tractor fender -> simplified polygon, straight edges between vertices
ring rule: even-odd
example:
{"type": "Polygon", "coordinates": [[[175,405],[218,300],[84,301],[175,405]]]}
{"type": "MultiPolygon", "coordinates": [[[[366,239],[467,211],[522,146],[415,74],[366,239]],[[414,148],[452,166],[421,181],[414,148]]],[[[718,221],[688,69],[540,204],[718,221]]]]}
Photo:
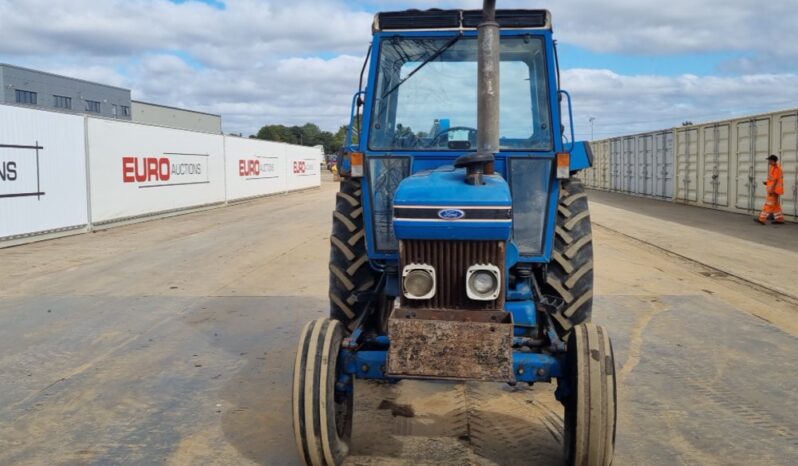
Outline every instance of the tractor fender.
{"type": "Polygon", "coordinates": [[[592,167],[593,155],[590,145],[587,141],[578,141],[573,144],[573,147],[570,153],[570,169],[571,173],[581,170],[592,167]]]}

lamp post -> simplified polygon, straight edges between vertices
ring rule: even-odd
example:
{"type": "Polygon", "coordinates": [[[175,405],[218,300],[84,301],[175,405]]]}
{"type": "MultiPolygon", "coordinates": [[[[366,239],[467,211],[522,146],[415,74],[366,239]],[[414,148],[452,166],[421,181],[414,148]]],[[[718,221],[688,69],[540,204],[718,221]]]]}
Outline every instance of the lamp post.
{"type": "Polygon", "coordinates": [[[591,135],[590,140],[593,141],[594,139],[594,122],[596,118],[597,117],[591,116],[589,116],[590,129],[591,135]]]}

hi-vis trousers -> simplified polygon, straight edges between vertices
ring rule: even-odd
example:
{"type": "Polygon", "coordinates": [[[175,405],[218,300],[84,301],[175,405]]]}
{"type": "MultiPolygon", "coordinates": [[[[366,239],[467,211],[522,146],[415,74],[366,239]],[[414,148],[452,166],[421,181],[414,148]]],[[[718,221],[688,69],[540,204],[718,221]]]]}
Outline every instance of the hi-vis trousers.
{"type": "Polygon", "coordinates": [[[768,194],[762,211],[759,216],[759,221],[763,223],[767,220],[768,216],[772,214],[775,222],[784,222],[784,217],[780,203],[780,199],[778,194],[768,194]]]}

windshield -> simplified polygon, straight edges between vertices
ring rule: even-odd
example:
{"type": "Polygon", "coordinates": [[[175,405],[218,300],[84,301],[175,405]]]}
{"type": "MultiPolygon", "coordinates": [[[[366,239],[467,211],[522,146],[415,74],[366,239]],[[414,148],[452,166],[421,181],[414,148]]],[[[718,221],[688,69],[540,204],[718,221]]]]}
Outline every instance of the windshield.
{"type": "MultiPolygon", "coordinates": [[[[397,37],[382,41],[369,138],[369,149],[377,150],[476,150],[477,123],[477,37],[464,37],[454,42],[452,37],[436,38],[397,37]]],[[[501,37],[500,94],[500,149],[543,151],[552,150],[552,137],[543,39],[529,36],[501,37]]]]}

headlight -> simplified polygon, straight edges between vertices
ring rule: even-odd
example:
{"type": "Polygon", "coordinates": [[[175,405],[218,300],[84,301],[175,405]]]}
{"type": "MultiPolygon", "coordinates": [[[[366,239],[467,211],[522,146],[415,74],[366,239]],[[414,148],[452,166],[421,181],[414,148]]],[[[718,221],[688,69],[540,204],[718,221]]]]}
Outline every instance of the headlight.
{"type": "Polygon", "coordinates": [[[466,279],[466,285],[467,295],[471,300],[488,301],[497,299],[500,293],[501,281],[501,274],[499,268],[491,264],[478,264],[472,266],[467,270],[466,279]]]}
{"type": "Polygon", "coordinates": [[[435,287],[436,283],[435,276],[435,269],[431,266],[424,264],[409,264],[404,267],[402,272],[403,282],[403,293],[406,298],[419,300],[432,298],[435,293],[435,287]]]}

